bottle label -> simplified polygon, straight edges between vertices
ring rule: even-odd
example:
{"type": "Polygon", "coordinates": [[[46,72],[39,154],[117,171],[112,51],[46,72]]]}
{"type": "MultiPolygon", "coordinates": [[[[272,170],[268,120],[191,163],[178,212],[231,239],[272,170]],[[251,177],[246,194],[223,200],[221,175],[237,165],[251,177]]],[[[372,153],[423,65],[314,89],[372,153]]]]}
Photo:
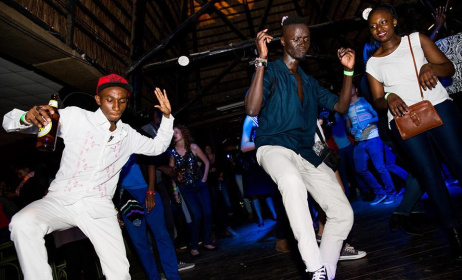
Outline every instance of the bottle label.
{"type": "Polygon", "coordinates": [[[52,123],[50,122],[49,124],[44,127],[39,128],[38,135],[36,136],[41,137],[42,137],[48,134],[50,131],[52,127],[52,123]]]}
{"type": "Polygon", "coordinates": [[[58,101],[56,100],[50,100],[48,105],[49,105],[55,108],[58,108],[58,101]]]}

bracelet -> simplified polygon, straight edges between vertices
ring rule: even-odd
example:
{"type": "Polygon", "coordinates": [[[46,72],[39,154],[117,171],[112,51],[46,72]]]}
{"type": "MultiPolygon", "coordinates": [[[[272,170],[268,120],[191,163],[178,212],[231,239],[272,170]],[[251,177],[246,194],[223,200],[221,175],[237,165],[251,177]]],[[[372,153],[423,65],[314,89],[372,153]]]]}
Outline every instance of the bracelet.
{"type": "Polygon", "coordinates": [[[352,71],[344,70],[344,75],[347,76],[353,76],[354,75],[354,71],[352,71]]]}
{"type": "Polygon", "coordinates": [[[388,96],[393,93],[391,92],[386,92],[385,96],[384,97],[385,100],[387,101],[388,96]]]}
{"type": "Polygon", "coordinates": [[[146,191],[146,194],[155,195],[155,191],[146,191]]]}
{"type": "Polygon", "coordinates": [[[266,58],[262,58],[258,57],[254,60],[256,61],[267,62],[267,59],[266,58]]]}
{"type": "Polygon", "coordinates": [[[25,115],[28,113],[23,113],[20,118],[20,119],[23,123],[27,125],[31,125],[31,123],[30,123],[25,120],[25,115]]]}
{"type": "Polygon", "coordinates": [[[265,61],[261,61],[255,60],[255,64],[254,64],[256,69],[258,68],[256,67],[261,67],[261,66],[265,67],[267,66],[267,62],[265,61]]]}

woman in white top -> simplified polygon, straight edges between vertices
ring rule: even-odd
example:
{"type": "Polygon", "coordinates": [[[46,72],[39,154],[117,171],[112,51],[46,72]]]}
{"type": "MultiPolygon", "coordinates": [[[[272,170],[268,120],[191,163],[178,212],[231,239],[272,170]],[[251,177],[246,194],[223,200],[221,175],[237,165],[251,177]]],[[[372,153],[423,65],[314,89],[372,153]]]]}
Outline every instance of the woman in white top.
{"type": "Polygon", "coordinates": [[[454,72],[454,66],[427,36],[417,33],[413,33],[409,36],[419,73],[417,78],[409,45],[408,36],[401,37],[395,33],[395,28],[398,22],[397,16],[392,6],[385,4],[380,4],[370,12],[368,19],[370,31],[374,39],[381,45],[367,63],[366,69],[375,105],[379,109],[387,109],[390,127],[396,139],[405,150],[420,183],[425,189],[435,204],[441,221],[447,230],[455,260],[462,261],[462,233],[457,215],[452,206],[450,197],[440,171],[439,154],[456,174],[462,182],[462,138],[462,118],[459,111],[449,98],[448,94],[437,78],[451,76],[454,72]],[[402,116],[408,112],[408,107],[422,100],[419,88],[419,81],[423,91],[424,98],[432,103],[445,124],[405,140],[402,139],[397,129],[393,116],[402,116]]]}

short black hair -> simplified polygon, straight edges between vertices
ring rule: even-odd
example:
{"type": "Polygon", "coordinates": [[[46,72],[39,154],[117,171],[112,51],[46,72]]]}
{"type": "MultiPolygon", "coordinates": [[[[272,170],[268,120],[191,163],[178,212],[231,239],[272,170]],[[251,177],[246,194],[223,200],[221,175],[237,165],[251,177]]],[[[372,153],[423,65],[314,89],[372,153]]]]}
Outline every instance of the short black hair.
{"type": "Polygon", "coordinates": [[[367,20],[369,21],[370,18],[373,13],[380,10],[380,11],[384,11],[390,14],[391,14],[393,19],[398,19],[398,16],[396,11],[393,7],[393,6],[387,3],[380,3],[374,7],[370,12],[367,20]]]}
{"type": "Polygon", "coordinates": [[[303,24],[307,25],[305,18],[294,16],[286,16],[288,17],[283,17],[282,23],[281,24],[282,26],[286,26],[294,24],[303,24]]]}

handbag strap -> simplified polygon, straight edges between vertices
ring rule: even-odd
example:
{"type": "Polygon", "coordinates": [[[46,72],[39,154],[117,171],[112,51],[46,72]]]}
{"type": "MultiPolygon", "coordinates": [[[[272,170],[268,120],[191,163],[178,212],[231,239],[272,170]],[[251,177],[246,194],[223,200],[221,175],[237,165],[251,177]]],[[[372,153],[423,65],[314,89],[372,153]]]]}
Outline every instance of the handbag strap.
{"type": "Polygon", "coordinates": [[[316,125],[316,132],[318,136],[319,137],[321,142],[324,144],[326,144],[326,143],[319,129],[319,127],[320,126],[316,125]]]}
{"type": "Polygon", "coordinates": [[[413,50],[411,45],[410,36],[409,34],[408,36],[408,40],[412,57],[415,71],[419,88],[421,95],[422,100],[424,100],[423,92],[421,86],[419,79],[418,72],[414,55],[413,50]]]}

